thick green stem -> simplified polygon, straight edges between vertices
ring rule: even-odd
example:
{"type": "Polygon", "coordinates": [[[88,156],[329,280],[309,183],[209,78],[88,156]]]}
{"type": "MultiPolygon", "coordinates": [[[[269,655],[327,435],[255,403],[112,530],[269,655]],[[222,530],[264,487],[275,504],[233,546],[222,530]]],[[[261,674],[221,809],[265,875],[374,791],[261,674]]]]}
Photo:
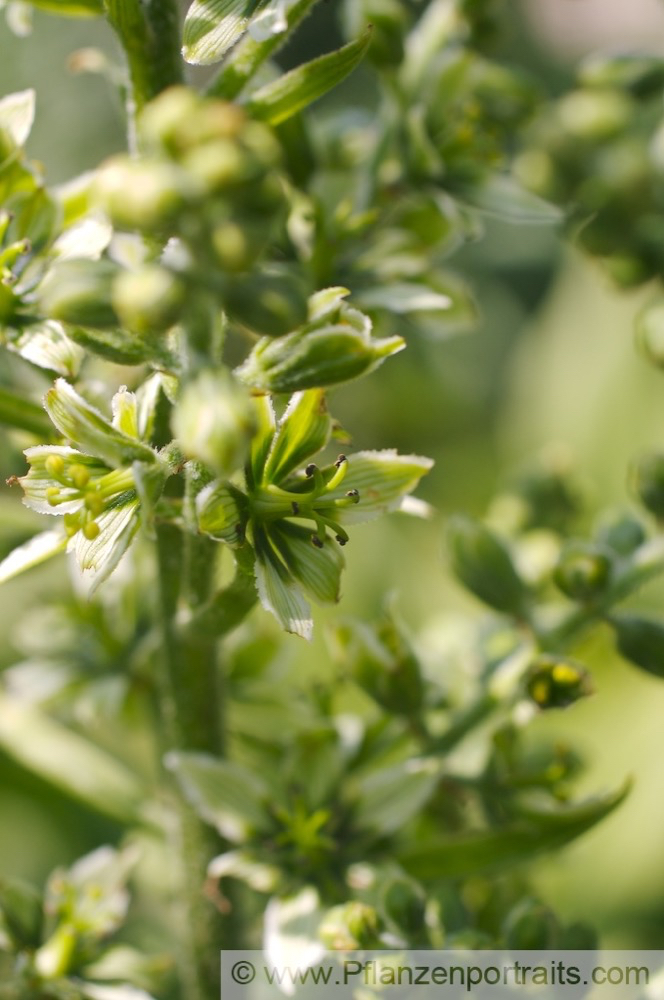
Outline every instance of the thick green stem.
{"type": "MultiPolygon", "coordinates": [[[[203,552],[186,553],[182,531],[172,526],[163,525],[158,528],[157,536],[164,660],[162,703],[162,717],[167,741],[170,749],[205,752],[218,755],[223,747],[221,700],[215,640],[191,631],[184,632],[175,625],[183,581],[190,606],[196,601],[195,593],[209,587],[209,573],[194,577],[202,567],[203,552]]],[[[205,894],[207,864],[224,846],[212,827],[202,823],[178,794],[176,800],[179,813],[179,846],[183,864],[182,965],[183,993],[187,1000],[217,1000],[219,993],[219,953],[222,948],[229,948],[236,944],[234,919],[220,913],[205,894]]],[[[208,551],[207,562],[212,562],[208,551]]]]}
{"type": "Polygon", "coordinates": [[[180,33],[177,0],[117,0],[105,0],[107,16],[119,39],[127,59],[130,86],[127,101],[130,148],[136,148],[135,122],[136,117],[144,105],[166,88],[183,81],[183,69],[180,51],[180,33]]]}

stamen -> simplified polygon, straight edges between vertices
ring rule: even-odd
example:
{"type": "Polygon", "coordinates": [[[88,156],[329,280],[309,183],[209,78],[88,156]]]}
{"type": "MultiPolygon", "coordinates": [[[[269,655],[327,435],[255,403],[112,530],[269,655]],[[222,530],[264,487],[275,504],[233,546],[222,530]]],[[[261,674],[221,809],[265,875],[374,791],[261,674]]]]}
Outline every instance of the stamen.
{"type": "Polygon", "coordinates": [[[47,473],[55,478],[59,478],[64,473],[65,467],[65,463],[63,457],[57,454],[52,454],[47,457],[45,461],[45,469],[47,473]]]}
{"type": "Polygon", "coordinates": [[[312,477],[317,469],[316,463],[311,463],[306,466],[305,470],[305,474],[308,478],[312,477]]]}
{"type": "Polygon", "coordinates": [[[83,533],[86,539],[93,540],[100,534],[100,527],[96,521],[92,520],[85,523],[82,528],[83,533]]]}
{"type": "Polygon", "coordinates": [[[336,472],[335,472],[327,483],[325,487],[326,492],[331,492],[340,486],[346,474],[348,467],[348,461],[345,455],[339,455],[335,463],[336,472]]]}
{"type": "Polygon", "coordinates": [[[55,507],[61,502],[60,497],[60,491],[58,487],[48,487],[46,490],[46,496],[49,506],[55,507]]]}
{"type": "Polygon", "coordinates": [[[300,512],[300,506],[298,502],[293,500],[291,506],[293,515],[297,516],[300,512]]]}
{"type": "Polygon", "coordinates": [[[76,463],[70,466],[68,471],[69,477],[76,487],[80,490],[84,489],[90,479],[90,472],[84,465],[76,463]]]}
{"type": "Polygon", "coordinates": [[[88,492],[85,497],[84,503],[86,507],[95,518],[103,512],[104,506],[104,498],[100,495],[94,492],[88,492]]]}
{"type": "Polygon", "coordinates": [[[311,534],[311,541],[314,546],[320,549],[324,548],[324,544],[320,537],[316,534],[311,534]]]}
{"type": "Polygon", "coordinates": [[[344,454],[340,454],[337,459],[335,463],[335,467],[338,468],[342,465],[347,462],[347,458],[344,454]]]}

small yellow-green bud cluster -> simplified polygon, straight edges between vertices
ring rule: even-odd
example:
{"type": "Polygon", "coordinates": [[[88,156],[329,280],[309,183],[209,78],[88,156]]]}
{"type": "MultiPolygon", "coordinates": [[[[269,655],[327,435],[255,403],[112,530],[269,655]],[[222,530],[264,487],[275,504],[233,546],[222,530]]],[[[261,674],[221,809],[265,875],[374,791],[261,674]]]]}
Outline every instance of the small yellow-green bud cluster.
{"type": "Polygon", "coordinates": [[[90,468],[74,458],[71,462],[61,454],[51,454],[46,459],[44,465],[47,474],[57,485],[46,487],[46,499],[49,506],[55,508],[62,504],[80,500],[82,505],[75,511],[68,511],[64,516],[65,532],[70,539],[80,531],[88,540],[92,540],[100,534],[100,527],[97,519],[108,507],[110,501],[119,495],[134,488],[133,478],[129,470],[121,470],[111,471],[101,476],[93,475],[90,468]]]}
{"type": "Polygon", "coordinates": [[[527,679],[527,693],[539,708],[543,709],[567,707],[581,698],[590,694],[592,690],[588,673],[582,666],[570,660],[542,653],[533,664],[527,679]]]}

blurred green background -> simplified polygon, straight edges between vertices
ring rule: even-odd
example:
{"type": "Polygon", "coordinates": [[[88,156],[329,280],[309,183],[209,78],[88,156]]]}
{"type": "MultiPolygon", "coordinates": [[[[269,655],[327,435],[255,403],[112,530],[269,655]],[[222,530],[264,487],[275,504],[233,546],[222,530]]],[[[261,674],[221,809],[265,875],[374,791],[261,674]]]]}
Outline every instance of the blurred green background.
{"type": "MultiPolygon", "coordinates": [[[[664,441],[664,381],[634,350],[631,321],[644,296],[614,293],[596,267],[562,244],[554,229],[511,226],[486,219],[486,238],[460,253],[451,263],[473,286],[483,317],[474,331],[452,339],[420,339],[364,382],[360,393],[352,385],[333,394],[332,410],[352,435],[354,448],[394,447],[435,457],[436,466],[419,491],[437,510],[430,522],[395,517],[353,532],[342,601],[337,610],[317,612],[317,635],[311,646],[285,636],[285,656],[293,676],[308,677],[330,671],[324,624],[338,615],[376,616],[389,590],[399,615],[435,670],[444,637],[460,613],[479,620],[483,610],[450,579],[444,562],[443,531],[446,516],[461,509],[481,516],[513,472],[553,442],[571,453],[590,508],[630,506],[626,471],[635,454],[664,441]]],[[[565,713],[544,714],[534,726],[541,734],[579,747],[587,764],[582,790],[617,786],[628,773],[636,777],[634,791],[620,811],[553,860],[543,860],[533,871],[535,883],[564,916],[594,921],[611,947],[661,947],[664,919],[664,686],[617,658],[607,635],[594,634],[581,651],[595,672],[596,695],[565,713]]],[[[123,145],[122,102],[103,74],[74,74],[72,68],[90,58],[71,55],[93,45],[113,61],[119,56],[106,28],[96,21],[67,22],[37,14],[32,36],[18,40],[0,23],[0,93],[36,86],[39,110],[28,150],[45,165],[49,183],[58,183],[91,167],[123,145]]],[[[119,834],[117,829],[56,793],[0,754],[0,871],[40,879],[52,868],[119,834]]],[[[572,57],[581,54],[555,20],[555,3],[542,3],[540,17],[527,2],[509,5],[505,53],[535,67],[552,93],[570,78],[572,57]]],[[[0,597],[0,665],[8,666],[17,660],[19,622],[55,587],[64,597],[70,585],[64,559],[5,586],[0,597]]],[[[0,554],[42,524],[24,512],[16,492],[3,487],[0,497],[0,554]]],[[[284,57],[287,62],[331,45],[335,3],[324,6],[284,57]]],[[[560,13],[582,11],[584,49],[615,46],[597,4],[557,2],[560,13]]],[[[661,11],[631,3],[631,44],[662,37],[661,11]]],[[[9,434],[0,441],[1,476],[23,471],[21,436],[9,434]]],[[[639,596],[638,606],[661,612],[664,588],[653,584],[639,596]]],[[[363,88],[359,74],[343,89],[346,102],[363,88]]],[[[265,633],[276,631],[259,609],[252,616],[265,633]]],[[[0,365],[22,364],[3,355],[0,365]]]]}

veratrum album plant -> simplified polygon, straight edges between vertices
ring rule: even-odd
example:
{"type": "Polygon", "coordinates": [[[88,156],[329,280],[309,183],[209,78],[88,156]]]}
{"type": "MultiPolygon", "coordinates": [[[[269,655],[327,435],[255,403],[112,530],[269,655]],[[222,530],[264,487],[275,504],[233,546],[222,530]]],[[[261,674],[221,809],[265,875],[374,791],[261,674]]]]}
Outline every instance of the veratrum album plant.
{"type": "MultiPolygon", "coordinates": [[[[18,630],[19,659],[4,670],[0,690],[1,752],[109,830],[96,848],[34,885],[13,877],[0,878],[0,997],[15,1000],[217,1000],[220,948],[285,945],[293,915],[306,917],[312,940],[334,949],[376,947],[594,948],[592,927],[559,919],[527,886],[526,863],[581,836],[619,805],[629,790],[620,774],[610,790],[580,800],[572,787],[581,762],[573,747],[528,741],[529,723],[541,713],[566,708],[593,691],[590,670],[570,653],[580,636],[608,627],[619,652],[644,672],[664,677],[664,621],[622,609],[625,600],[664,569],[664,452],[637,457],[630,478],[644,511],[589,524],[571,476],[556,463],[532,467],[481,523],[466,512],[447,521],[447,550],[454,573],[489,613],[466,623],[462,647],[428,670],[414,636],[387,603],[377,620],[360,620],[349,603],[325,616],[326,659],[316,680],[294,678],[288,658],[320,628],[314,607],[338,602],[343,580],[358,571],[353,545],[370,519],[417,516],[436,559],[435,497],[417,491],[434,464],[416,439],[400,451],[335,418],[336,388],[361,403],[379,396],[394,355],[471,328],[483,302],[447,259],[480,238],[485,215],[555,226],[561,219],[624,286],[662,275],[664,61],[658,58],[608,58],[583,66],[576,89],[549,102],[543,82],[492,57],[491,43],[506,5],[490,0],[333,0],[346,44],[283,70],[275,58],[305,20],[315,27],[324,7],[313,0],[196,0],[183,12],[174,0],[13,0],[1,4],[10,28],[24,35],[33,15],[106,19],[125,56],[113,73],[126,107],[127,149],[63,185],[48,185],[49,149],[36,162],[25,151],[35,112],[35,91],[21,89],[0,99],[0,411],[11,462],[2,509],[36,511],[0,565],[1,583],[53,558],[50,589],[18,630]],[[456,765],[469,744],[478,763],[473,774],[456,765]],[[529,558],[538,531],[547,538],[546,558],[529,558]],[[309,107],[347,80],[320,113],[309,107]],[[62,591],[67,565],[75,585],[62,591]]],[[[658,300],[640,316],[639,342],[657,365],[664,358],[663,309],[658,300]]],[[[383,572],[384,593],[406,583],[383,572]]]]}

